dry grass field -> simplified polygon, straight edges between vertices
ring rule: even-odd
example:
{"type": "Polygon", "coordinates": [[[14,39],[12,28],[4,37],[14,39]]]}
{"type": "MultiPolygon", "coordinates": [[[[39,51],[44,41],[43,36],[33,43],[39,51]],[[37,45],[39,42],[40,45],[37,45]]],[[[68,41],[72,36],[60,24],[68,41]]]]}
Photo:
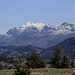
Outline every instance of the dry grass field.
{"type": "Polygon", "coordinates": [[[0,75],[12,75],[14,71],[15,70],[0,70],[0,75]]]}
{"type": "MultiPolygon", "coordinates": [[[[71,75],[72,73],[73,71],[74,73],[75,69],[54,69],[50,68],[46,68],[44,69],[32,69],[32,71],[31,75],[71,75]]],[[[12,75],[15,70],[0,70],[0,75],[12,75]]]]}

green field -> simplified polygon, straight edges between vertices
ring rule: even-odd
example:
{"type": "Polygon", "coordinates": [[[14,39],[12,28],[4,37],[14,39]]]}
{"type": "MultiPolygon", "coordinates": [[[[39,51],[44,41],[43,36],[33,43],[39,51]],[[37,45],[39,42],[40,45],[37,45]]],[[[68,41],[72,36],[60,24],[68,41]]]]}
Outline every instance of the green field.
{"type": "MultiPolygon", "coordinates": [[[[71,75],[72,73],[73,71],[74,73],[75,69],[57,69],[47,68],[43,69],[39,68],[41,69],[32,69],[32,71],[31,75],[71,75]]],[[[12,75],[15,70],[0,70],[0,75],[12,75]]]]}

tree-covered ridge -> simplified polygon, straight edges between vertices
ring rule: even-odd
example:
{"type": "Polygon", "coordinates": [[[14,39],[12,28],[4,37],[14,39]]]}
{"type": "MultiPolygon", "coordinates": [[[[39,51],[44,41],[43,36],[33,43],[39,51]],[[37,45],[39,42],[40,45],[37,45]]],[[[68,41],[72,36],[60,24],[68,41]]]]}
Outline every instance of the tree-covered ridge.
{"type": "MultiPolygon", "coordinates": [[[[0,46],[0,56],[5,56],[6,55],[18,57],[27,57],[31,55],[34,50],[38,52],[40,56],[42,56],[44,58],[51,58],[54,52],[54,50],[56,47],[56,45],[46,49],[43,49],[30,45],[26,46],[18,46],[20,47],[12,46],[0,46]]],[[[64,53],[68,56],[70,57],[71,52],[75,49],[75,38],[73,37],[71,38],[69,38],[60,43],[59,43],[63,49],[63,53],[64,53]]],[[[74,50],[74,52],[75,52],[75,51],[74,50]]]]}
{"type": "Polygon", "coordinates": [[[70,56],[69,58],[66,54],[63,53],[63,48],[58,44],[54,50],[53,56],[49,58],[51,58],[50,60],[48,57],[49,61],[50,62],[47,62],[47,58],[44,58],[40,56],[39,52],[35,51],[37,50],[32,51],[31,55],[26,58],[24,57],[13,57],[15,56],[12,57],[8,55],[9,56],[1,56],[0,59],[0,69],[10,69],[14,68],[14,63],[19,64],[19,68],[21,65],[24,65],[24,62],[28,68],[45,68],[47,63],[48,64],[51,65],[48,67],[57,68],[64,68],[73,67],[71,68],[75,67],[74,56],[74,50],[70,56]],[[10,63],[10,67],[9,65],[10,63]]]}

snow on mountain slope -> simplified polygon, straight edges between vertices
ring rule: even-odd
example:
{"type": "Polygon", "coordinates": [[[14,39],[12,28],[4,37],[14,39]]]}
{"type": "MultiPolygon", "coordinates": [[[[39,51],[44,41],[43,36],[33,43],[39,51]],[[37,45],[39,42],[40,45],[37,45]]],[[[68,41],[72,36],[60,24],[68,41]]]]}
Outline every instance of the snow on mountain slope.
{"type": "Polygon", "coordinates": [[[24,30],[29,27],[31,27],[29,28],[36,27],[40,32],[42,30],[45,25],[46,24],[40,23],[34,23],[36,24],[28,22],[24,25],[22,25],[19,29],[23,31],[24,30]]]}
{"type": "Polygon", "coordinates": [[[53,26],[47,25],[49,24],[46,25],[42,23],[33,23],[27,22],[26,24],[21,26],[20,28],[19,26],[19,31],[23,31],[27,29],[27,28],[31,28],[29,29],[33,28],[34,31],[34,27],[35,28],[39,30],[39,32],[45,31],[43,32],[53,32],[57,34],[61,33],[61,34],[65,33],[65,34],[69,33],[73,33],[74,30],[75,32],[75,24],[68,23],[64,22],[64,23],[60,25],[53,26]]]}
{"type": "Polygon", "coordinates": [[[52,46],[66,39],[66,38],[75,36],[75,24],[73,24],[65,22],[60,25],[58,25],[52,26],[48,24],[38,23],[33,23],[27,22],[27,23],[19,27],[19,29],[15,28],[14,29],[10,29],[5,35],[0,35],[0,45],[15,45],[19,46],[22,45],[20,46],[25,45],[23,46],[27,45],[31,45],[30,44],[38,47],[45,48],[52,46]]]}
{"type": "Polygon", "coordinates": [[[55,33],[59,34],[62,33],[60,34],[65,34],[65,35],[70,33],[74,33],[75,32],[74,28],[75,30],[75,24],[72,24],[70,23],[65,22],[63,23],[59,26],[58,24],[58,26],[54,26],[55,30],[54,31],[55,33]]]}

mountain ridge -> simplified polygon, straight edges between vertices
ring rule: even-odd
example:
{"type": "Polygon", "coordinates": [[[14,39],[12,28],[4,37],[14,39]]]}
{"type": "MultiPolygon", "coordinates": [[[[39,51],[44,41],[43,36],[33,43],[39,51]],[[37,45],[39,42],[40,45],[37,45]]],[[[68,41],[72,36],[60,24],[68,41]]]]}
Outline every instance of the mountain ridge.
{"type": "MultiPolygon", "coordinates": [[[[26,57],[24,58],[29,57],[30,57],[30,56],[34,50],[37,51],[38,54],[43,58],[51,59],[53,55],[54,51],[56,48],[57,44],[53,46],[46,49],[39,48],[35,46],[30,45],[26,46],[17,46],[19,47],[13,46],[0,46],[0,56],[6,56],[19,57],[26,57]]],[[[72,52],[74,52],[75,54],[75,37],[70,37],[72,38],[69,38],[59,43],[58,43],[61,47],[63,49],[63,53],[65,53],[70,59],[71,53],[72,52]]]]}
{"type": "Polygon", "coordinates": [[[6,33],[9,34],[9,32],[13,32],[11,33],[16,32],[17,32],[21,33],[28,29],[28,30],[32,29],[30,30],[35,30],[36,28],[39,32],[46,31],[51,32],[55,32],[60,30],[61,31],[66,31],[64,32],[68,31],[72,31],[71,30],[75,31],[75,24],[73,24],[65,22],[60,25],[58,25],[52,26],[48,24],[38,23],[31,23],[29,22],[25,23],[25,24],[20,26],[19,29],[13,28],[15,29],[11,29],[6,33]]]}
{"type": "Polygon", "coordinates": [[[32,45],[42,48],[47,48],[52,46],[70,37],[74,37],[75,35],[75,24],[73,24],[65,22],[60,25],[52,26],[47,24],[39,23],[31,23],[29,22],[19,27],[19,29],[15,28],[14,29],[10,29],[5,35],[0,35],[0,46],[6,46],[10,45],[17,46],[23,46],[32,45]]]}

